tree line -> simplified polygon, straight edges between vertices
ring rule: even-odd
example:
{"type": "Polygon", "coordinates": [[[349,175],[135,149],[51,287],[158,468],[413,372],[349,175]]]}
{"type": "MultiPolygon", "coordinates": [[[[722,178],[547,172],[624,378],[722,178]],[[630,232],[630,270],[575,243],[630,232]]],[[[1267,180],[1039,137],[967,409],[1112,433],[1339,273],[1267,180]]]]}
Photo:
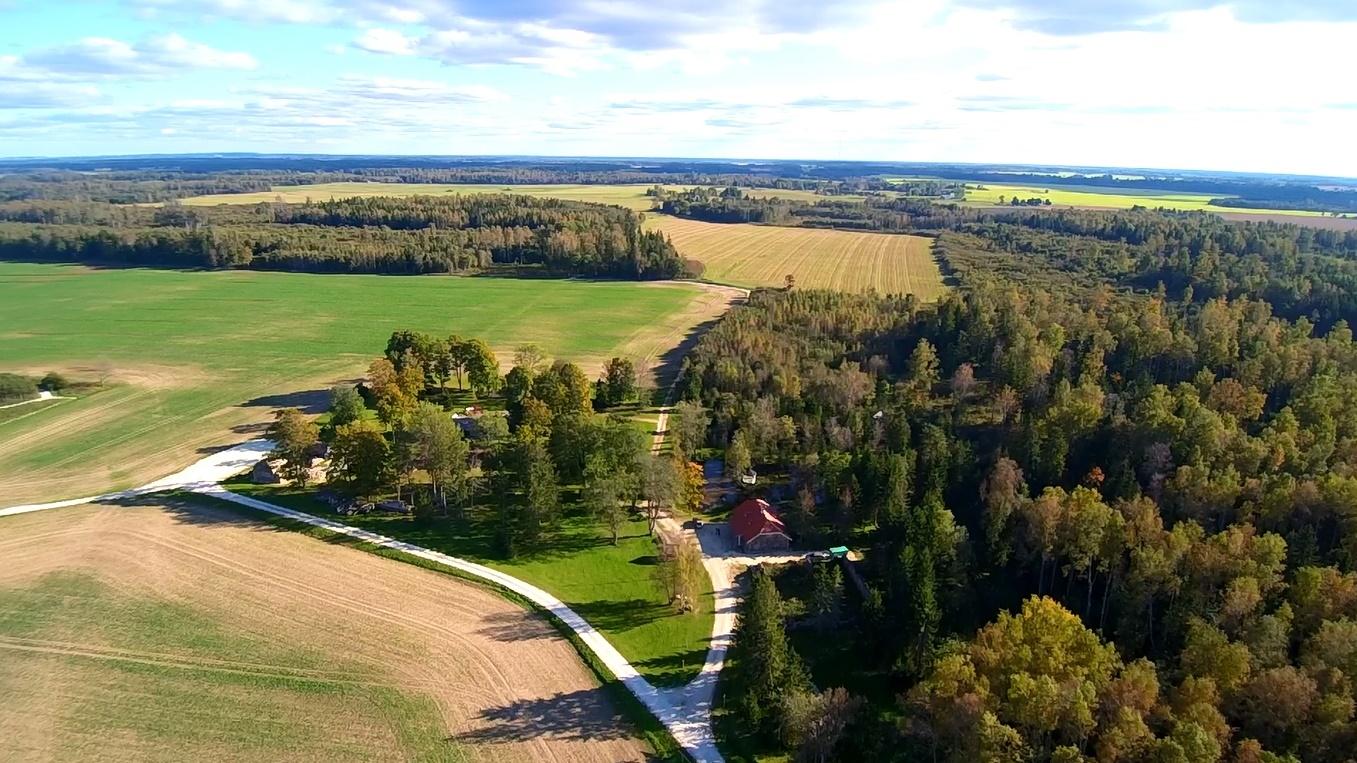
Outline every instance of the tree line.
{"type": "Polygon", "coordinates": [[[504,264],[539,267],[551,273],[643,279],[683,277],[686,267],[665,235],[641,229],[639,215],[618,207],[509,195],[460,195],[451,197],[368,198],[301,204],[263,204],[244,209],[220,208],[207,210],[171,205],[152,211],[81,202],[24,202],[0,206],[0,258],[24,261],[56,261],[200,268],[232,267],[271,270],[418,274],[467,272],[504,264]]]}
{"type": "MultiPolygon", "coordinates": [[[[1106,285],[1073,291],[973,274],[960,290],[925,308],[910,298],[798,290],[757,292],[704,337],[685,361],[681,417],[695,423],[685,436],[791,482],[783,516],[808,543],[866,546],[866,596],[836,594],[845,618],[835,639],[852,639],[855,670],[819,667],[793,652],[736,667],[727,706],[770,746],[808,745],[795,695],[830,714],[829,689],[851,685],[872,702],[834,747],[839,759],[1052,760],[1348,760],[1357,730],[1357,348],[1345,321],[1319,330],[1307,319],[1281,318],[1257,295],[1192,300],[1120,293],[1106,285]],[[884,674],[889,690],[870,688],[884,674]]],[[[766,644],[769,616],[746,608],[737,639],[766,644]]],[[[759,605],[803,628],[806,613],[759,605]]]]}

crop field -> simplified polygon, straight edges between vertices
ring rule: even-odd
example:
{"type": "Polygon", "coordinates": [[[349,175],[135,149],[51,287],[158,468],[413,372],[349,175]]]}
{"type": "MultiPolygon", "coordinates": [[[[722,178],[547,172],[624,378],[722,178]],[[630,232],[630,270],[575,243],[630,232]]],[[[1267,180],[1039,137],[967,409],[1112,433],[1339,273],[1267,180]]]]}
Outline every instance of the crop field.
{"type": "MultiPolygon", "coordinates": [[[[583,184],[507,185],[479,184],[426,184],[370,182],[338,182],[332,183],[285,186],[276,186],[268,192],[208,195],[183,199],[186,205],[251,204],[266,202],[298,203],[364,196],[405,196],[484,193],[503,193],[616,205],[639,211],[651,210],[654,201],[644,193],[653,186],[646,184],[621,184],[605,185],[583,184]]],[[[781,198],[813,202],[830,198],[809,191],[774,189],[745,189],[747,194],[754,197],[781,198]]],[[[861,196],[845,195],[831,198],[847,200],[861,200],[861,196]]],[[[684,190],[687,186],[667,185],[666,189],[672,191],[684,190]]]]}
{"type": "Polygon", "coordinates": [[[548,623],[491,592],[435,572],[273,528],[228,511],[167,500],[135,506],[88,506],[0,519],[0,760],[248,760],[641,761],[650,753],[570,646],[548,623]]]}
{"type": "MultiPolygon", "coordinates": [[[[680,686],[695,678],[704,661],[713,626],[714,598],[706,575],[694,612],[679,615],[660,592],[651,575],[657,552],[644,521],[629,521],[622,526],[617,546],[612,545],[606,528],[570,501],[568,490],[562,527],[544,548],[509,558],[496,554],[494,512],[480,508],[465,518],[418,518],[394,515],[356,515],[345,518],[345,523],[495,568],[537,586],[559,598],[607,636],[608,640],[651,682],[663,686],[680,686]]],[[[315,498],[316,489],[253,484],[242,478],[227,483],[233,491],[308,513],[333,517],[333,510],[315,498]]]]}
{"type": "Polygon", "coordinates": [[[740,224],[717,224],[652,214],[646,221],[645,226],[668,233],[682,256],[702,261],[706,267],[704,279],[745,287],[782,286],[786,275],[793,275],[798,286],[901,294],[912,293],[925,302],[936,298],[945,288],[931,250],[932,240],[924,237],[881,233],[740,224]]]}
{"type": "Polygon", "coordinates": [[[1014,185],[986,183],[982,185],[967,183],[965,202],[990,206],[999,204],[1001,196],[1006,202],[1015,197],[1023,200],[1034,197],[1050,200],[1052,205],[1087,208],[1126,209],[1137,206],[1185,211],[1206,211],[1234,215],[1266,214],[1272,216],[1323,217],[1321,213],[1296,210],[1262,210],[1217,206],[1210,203],[1212,195],[1148,190],[1088,187],[1079,188],[1014,185]]]}
{"type": "Polygon", "coordinates": [[[99,384],[99,389],[39,410],[27,411],[0,422],[0,505],[56,500],[135,486],[172,472],[200,458],[204,449],[240,441],[260,431],[276,406],[322,406],[330,385],[360,376],[372,358],[380,354],[391,331],[400,328],[485,338],[506,362],[517,344],[535,341],[554,356],[579,362],[591,374],[613,354],[633,358],[641,368],[656,369],[696,326],[724,312],[733,294],[692,285],[423,276],[317,275],[242,271],[188,272],[135,269],[95,270],[78,266],[0,263],[0,370],[36,374],[57,368],[74,380],[99,384]]]}

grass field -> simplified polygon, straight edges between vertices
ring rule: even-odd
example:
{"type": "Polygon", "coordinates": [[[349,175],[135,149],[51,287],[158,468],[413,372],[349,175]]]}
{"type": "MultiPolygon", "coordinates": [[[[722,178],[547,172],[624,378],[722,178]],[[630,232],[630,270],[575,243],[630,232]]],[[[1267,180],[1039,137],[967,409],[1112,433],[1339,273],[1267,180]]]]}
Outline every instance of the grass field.
{"type": "Polygon", "coordinates": [[[945,288],[931,252],[932,239],[915,236],[849,231],[736,224],[717,224],[652,214],[646,221],[646,227],[666,232],[684,257],[700,260],[706,267],[704,279],[746,287],[783,285],[786,274],[793,274],[799,287],[864,291],[872,287],[882,293],[912,293],[922,300],[934,300],[945,288]]]}
{"type": "Polygon", "coordinates": [[[699,324],[725,311],[731,296],[684,285],[421,276],[409,277],[288,274],[240,271],[185,272],[0,263],[0,370],[38,374],[57,367],[72,379],[104,383],[97,391],[0,422],[0,505],[56,500],[138,485],[169,473],[201,457],[201,449],[247,439],[278,405],[321,405],[330,385],[361,374],[395,328],[483,337],[507,360],[516,344],[533,340],[553,355],[582,363],[589,373],[613,354],[634,358],[642,368],[655,365],[699,324]]]}
{"type": "MultiPolygon", "coordinates": [[[[677,615],[662,597],[649,572],[656,561],[656,548],[643,521],[633,521],[623,525],[618,546],[611,545],[607,532],[592,518],[575,513],[566,517],[562,529],[546,549],[509,559],[494,554],[494,518],[490,511],[479,511],[467,519],[417,518],[394,515],[357,515],[344,518],[345,523],[499,569],[539,587],[558,597],[607,636],[609,640],[649,681],[664,686],[682,685],[695,677],[705,659],[713,623],[713,598],[709,580],[703,575],[704,587],[697,612],[677,615]]],[[[294,509],[324,516],[333,516],[333,510],[314,499],[315,490],[252,484],[247,480],[236,480],[228,485],[232,490],[294,509]]]]}
{"type": "Polygon", "coordinates": [[[1138,206],[1186,211],[1205,211],[1229,214],[1259,214],[1307,217],[1323,217],[1322,213],[1297,210],[1261,210],[1211,205],[1212,195],[1148,190],[1089,187],[1050,187],[985,183],[982,188],[979,184],[967,183],[965,202],[986,205],[998,204],[1001,196],[1006,201],[1015,197],[1023,200],[1034,197],[1051,200],[1051,205],[1090,208],[1125,209],[1138,206]]]}
{"type": "MultiPolygon", "coordinates": [[[[296,203],[363,196],[399,196],[492,193],[505,193],[616,205],[639,211],[651,210],[652,199],[644,194],[651,184],[624,184],[602,185],[580,184],[506,185],[480,184],[431,184],[364,182],[337,182],[289,186],[276,186],[268,192],[208,195],[184,199],[183,203],[188,205],[247,204],[278,201],[296,203]]],[[[781,198],[813,202],[831,198],[808,191],[773,189],[745,189],[746,194],[755,197],[781,198]]],[[[861,196],[846,195],[832,198],[847,200],[860,200],[861,196]]],[[[687,186],[667,185],[666,189],[673,191],[683,190],[687,186]]]]}
{"type": "Polygon", "coordinates": [[[0,760],[475,760],[640,761],[649,753],[568,644],[548,623],[492,592],[433,572],[289,532],[210,507],[167,501],[133,507],[92,506],[0,519],[0,701],[0,760]]]}

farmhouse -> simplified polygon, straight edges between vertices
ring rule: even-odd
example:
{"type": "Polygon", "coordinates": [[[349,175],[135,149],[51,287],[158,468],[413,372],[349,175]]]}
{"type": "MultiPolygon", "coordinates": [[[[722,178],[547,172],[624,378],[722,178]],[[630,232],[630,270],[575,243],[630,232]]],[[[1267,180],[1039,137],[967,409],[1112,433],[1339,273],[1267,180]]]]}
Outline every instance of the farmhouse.
{"type": "Polygon", "coordinates": [[[738,547],[747,551],[763,551],[784,550],[790,547],[791,539],[776,509],[763,499],[749,499],[738,505],[732,513],[729,524],[738,547]]]}

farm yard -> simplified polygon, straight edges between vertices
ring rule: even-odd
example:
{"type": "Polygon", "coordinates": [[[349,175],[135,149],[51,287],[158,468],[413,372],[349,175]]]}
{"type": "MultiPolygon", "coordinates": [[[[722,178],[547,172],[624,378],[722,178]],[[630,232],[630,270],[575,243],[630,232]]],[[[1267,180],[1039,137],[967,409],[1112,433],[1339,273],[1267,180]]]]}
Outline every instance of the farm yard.
{"type": "Polygon", "coordinates": [[[162,499],[136,506],[89,506],[8,518],[0,544],[0,709],[0,759],[183,760],[187,759],[334,760],[408,759],[462,761],[534,760],[633,761],[652,759],[650,752],[570,646],[549,624],[492,592],[430,571],[271,527],[209,505],[162,499]]]}
{"type": "Polygon", "coordinates": [[[654,370],[700,324],[724,312],[733,294],[686,285],[489,278],[317,275],[240,271],[192,272],[0,263],[0,370],[38,375],[56,368],[75,381],[96,383],[97,388],[72,400],[34,410],[10,409],[0,424],[0,492],[8,504],[76,497],[142,484],[199,458],[203,449],[239,441],[258,433],[274,408],[291,404],[315,411],[334,382],[358,376],[396,328],[484,337],[505,361],[517,343],[536,342],[592,373],[613,354],[633,358],[640,368],[654,370]]]}
{"type": "Polygon", "coordinates": [[[782,286],[786,275],[794,275],[798,287],[863,291],[870,289],[889,294],[913,294],[925,302],[935,299],[945,287],[931,252],[932,239],[917,236],[823,229],[711,223],[655,214],[646,218],[645,227],[667,233],[682,256],[704,262],[704,279],[743,287],[782,286]]]}

